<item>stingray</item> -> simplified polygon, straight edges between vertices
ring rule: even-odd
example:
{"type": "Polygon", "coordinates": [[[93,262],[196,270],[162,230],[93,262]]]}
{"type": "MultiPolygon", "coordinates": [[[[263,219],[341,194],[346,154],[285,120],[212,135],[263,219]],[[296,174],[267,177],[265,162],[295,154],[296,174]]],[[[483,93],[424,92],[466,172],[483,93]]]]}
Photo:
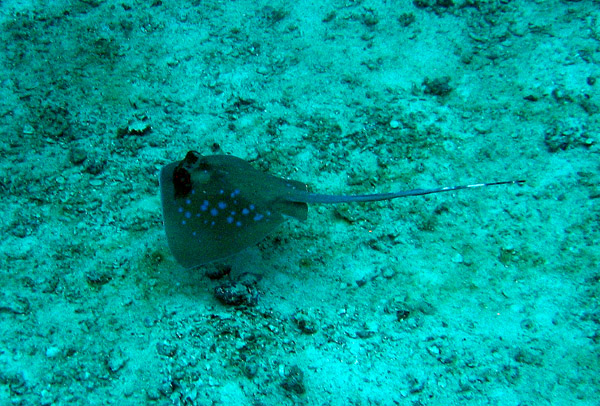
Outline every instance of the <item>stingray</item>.
{"type": "Polygon", "coordinates": [[[171,163],[163,167],[160,173],[160,187],[163,217],[169,248],[179,264],[186,268],[191,268],[230,256],[258,243],[270,233],[288,217],[305,220],[308,212],[308,204],[320,204],[363,202],[370,202],[495,185],[524,183],[523,180],[484,183],[427,189],[418,189],[388,193],[360,195],[329,195],[308,192],[307,185],[302,182],[280,178],[258,170],[242,159],[233,156],[219,155],[202,156],[196,152],[190,150],[182,161],[171,163]]]}

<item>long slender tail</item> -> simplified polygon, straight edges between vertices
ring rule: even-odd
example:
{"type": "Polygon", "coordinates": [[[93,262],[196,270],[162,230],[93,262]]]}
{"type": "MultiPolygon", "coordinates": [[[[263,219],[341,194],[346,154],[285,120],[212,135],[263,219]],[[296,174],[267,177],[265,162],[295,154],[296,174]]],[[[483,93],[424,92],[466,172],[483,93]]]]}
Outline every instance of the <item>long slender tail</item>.
{"type": "Polygon", "coordinates": [[[299,194],[289,197],[290,201],[306,203],[338,203],[361,202],[371,202],[385,200],[389,200],[403,197],[424,195],[437,193],[448,192],[457,190],[509,184],[523,184],[526,180],[512,180],[510,181],[504,181],[464,185],[427,189],[416,189],[405,191],[378,194],[356,195],[342,196],[311,193],[299,194]]]}

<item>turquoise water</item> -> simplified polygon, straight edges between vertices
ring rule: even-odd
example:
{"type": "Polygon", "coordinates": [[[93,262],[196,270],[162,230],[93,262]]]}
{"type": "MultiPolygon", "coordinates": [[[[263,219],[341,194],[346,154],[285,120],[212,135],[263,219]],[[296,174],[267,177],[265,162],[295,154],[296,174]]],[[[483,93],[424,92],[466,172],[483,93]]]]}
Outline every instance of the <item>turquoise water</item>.
{"type": "Polygon", "coordinates": [[[600,392],[598,376],[599,202],[599,34],[598,1],[536,1],[422,0],[410,2],[350,1],[278,3],[243,1],[6,1],[0,2],[2,86],[0,132],[2,215],[0,249],[0,405],[415,405],[597,405],[600,392]],[[162,166],[182,159],[188,151],[239,156],[261,171],[307,183],[311,192],[352,195],[520,179],[526,184],[473,189],[383,202],[310,206],[307,221],[287,220],[263,241],[223,260],[187,270],[178,265],[168,248],[162,222],[158,177],[162,166]]]}

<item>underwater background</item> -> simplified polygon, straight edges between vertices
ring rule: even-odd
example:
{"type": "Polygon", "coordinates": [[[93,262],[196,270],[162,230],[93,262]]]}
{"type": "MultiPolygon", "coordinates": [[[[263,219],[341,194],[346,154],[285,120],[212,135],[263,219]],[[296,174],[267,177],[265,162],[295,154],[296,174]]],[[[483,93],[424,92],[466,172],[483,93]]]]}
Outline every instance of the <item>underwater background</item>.
{"type": "Polygon", "coordinates": [[[24,405],[598,405],[600,397],[600,248],[600,169],[599,150],[600,2],[596,0],[233,1],[199,0],[70,0],[43,1],[5,0],[0,2],[1,45],[0,128],[0,190],[2,202],[0,257],[0,405],[24,405]],[[262,242],[226,259],[186,271],[170,254],[163,228],[158,179],[161,167],[184,158],[189,149],[204,154],[232,154],[247,161],[256,169],[309,184],[311,191],[332,194],[360,194],[525,178],[525,185],[498,186],[382,202],[310,206],[307,221],[288,220],[262,242]]]}

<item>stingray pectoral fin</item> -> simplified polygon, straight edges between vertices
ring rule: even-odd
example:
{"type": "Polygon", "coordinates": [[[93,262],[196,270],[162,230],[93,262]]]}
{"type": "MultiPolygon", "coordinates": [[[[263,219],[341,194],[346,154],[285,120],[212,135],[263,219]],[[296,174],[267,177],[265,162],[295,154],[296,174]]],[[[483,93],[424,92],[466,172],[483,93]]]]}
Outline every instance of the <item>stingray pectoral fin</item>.
{"type": "Polygon", "coordinates": [[[308,206],[306,203],[300,202],[285,201],[275,204],[277,211],[286,216],[295,218],[295,219],[303,221],[307,219],[308,215],[308,206]]]}

